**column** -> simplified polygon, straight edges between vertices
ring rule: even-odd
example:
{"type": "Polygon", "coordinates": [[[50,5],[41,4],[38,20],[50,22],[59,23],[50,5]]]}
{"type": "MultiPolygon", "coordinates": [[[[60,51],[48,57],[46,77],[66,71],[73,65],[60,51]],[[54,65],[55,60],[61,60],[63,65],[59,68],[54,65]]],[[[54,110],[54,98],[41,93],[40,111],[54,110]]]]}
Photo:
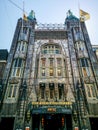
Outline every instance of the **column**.
{"type": "Polygon", "coordinates": [[[45,92],[46,96],[46,101],[50,100],[49,99],[49,84],[46,84],[45,92]]]}
{"type": "Polygon", "coordinates": [[[58,99],[58,83],[55,83],[55,96],[57,102],[58,99]]]}

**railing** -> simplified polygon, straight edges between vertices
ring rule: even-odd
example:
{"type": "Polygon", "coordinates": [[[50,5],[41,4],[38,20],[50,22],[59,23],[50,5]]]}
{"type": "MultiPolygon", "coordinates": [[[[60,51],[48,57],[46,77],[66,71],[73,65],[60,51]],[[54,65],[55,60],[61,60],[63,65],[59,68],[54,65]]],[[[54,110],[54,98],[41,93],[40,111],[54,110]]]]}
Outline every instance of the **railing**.
{"type": "Polygon", "coordinates": [[[39,23],[41,24],[37,24],[35,29],[38,30],[59,30],[57,29],[62,30],[66,29],[66,26],[63,24],[50,24],[52,23],[48,24],[43,24],[39,23]]]}

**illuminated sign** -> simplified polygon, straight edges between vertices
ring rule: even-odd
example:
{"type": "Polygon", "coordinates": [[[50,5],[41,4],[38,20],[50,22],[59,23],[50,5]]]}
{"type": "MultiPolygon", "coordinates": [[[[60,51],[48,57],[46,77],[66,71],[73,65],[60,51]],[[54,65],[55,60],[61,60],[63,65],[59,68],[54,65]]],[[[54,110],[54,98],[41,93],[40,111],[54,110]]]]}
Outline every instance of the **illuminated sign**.
{"type": "Polygon", "coordinates": [[[50,112],[56,112],[56,108],[48,108],[47,111],[50,112]]]}
{"type": "Polygon", "coordinates": [[[32,102],[32,105],[72,105],[72,102],[32,102]]]}

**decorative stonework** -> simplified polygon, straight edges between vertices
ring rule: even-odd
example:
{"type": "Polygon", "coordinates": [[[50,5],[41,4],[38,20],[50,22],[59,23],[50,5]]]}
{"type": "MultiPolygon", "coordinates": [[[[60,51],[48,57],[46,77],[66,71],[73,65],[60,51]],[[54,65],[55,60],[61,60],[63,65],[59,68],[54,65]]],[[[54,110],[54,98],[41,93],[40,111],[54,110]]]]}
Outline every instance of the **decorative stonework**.
{"type": "Polygon", "coordinates": [[[13,77],[9,79],[9,83],[12,84],[18,84],[19,83],[19,79],[15,77],[13,77]]]}

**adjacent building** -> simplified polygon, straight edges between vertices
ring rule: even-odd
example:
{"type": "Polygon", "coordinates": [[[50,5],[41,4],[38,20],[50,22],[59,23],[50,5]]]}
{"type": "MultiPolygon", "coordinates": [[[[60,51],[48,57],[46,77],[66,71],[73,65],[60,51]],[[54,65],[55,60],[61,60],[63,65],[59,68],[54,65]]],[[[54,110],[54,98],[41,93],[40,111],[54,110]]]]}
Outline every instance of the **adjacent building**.
{"type": "Polygon", "coordinates": [[[92,49],[92,47],[86,27],[85,22],[81,21],[77,17],[73,15],[71,11],[68,11],[64,24],[38,24],[33,11],[32,10],[28,17],[24,20],[21,18],[18,20],[14,36],[8,58],[6,67],[3,78],[3,83],[2,101],[0,113],[0,129],[9,130],[48,130],[52,129],[59,130],[98,130],[97,121],[98,123],[98,61],[92,49]]]}
{"type": "Polygon", "coordinates": [[[92,45],[93,50],[95,54],[97,57],[98,59],[98,45],[92,45]]]}
{"type": "MultiPolygon", "coordinates": [[[[2,96],[3,87],[2,82],[3,78],[3,74],[7,63],[8,51],[5,49],[0,49],[0,101],[1,101],[1,96],[2,98],[1,94],[2,96]]],[[[1,103],[1,102],[0,102],[0,103],[1,103]]]]}

